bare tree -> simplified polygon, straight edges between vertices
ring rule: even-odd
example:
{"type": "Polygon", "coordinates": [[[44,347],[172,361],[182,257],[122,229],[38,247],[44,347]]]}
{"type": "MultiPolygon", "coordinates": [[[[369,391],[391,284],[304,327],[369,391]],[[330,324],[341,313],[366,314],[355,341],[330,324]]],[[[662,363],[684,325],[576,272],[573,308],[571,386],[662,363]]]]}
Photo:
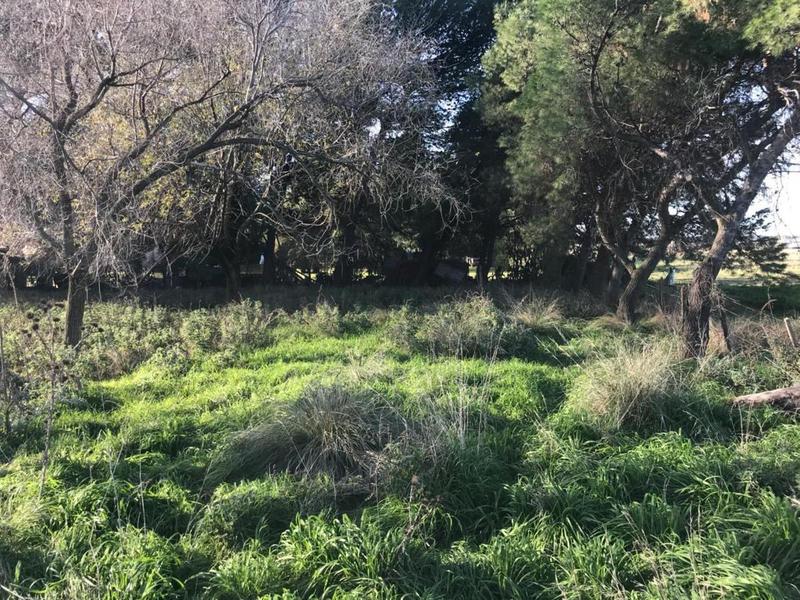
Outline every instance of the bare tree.
{"type": "MultiPolygon", "coordinates": [[[[182,0],[166,3],[155,0],[35,0],[26,4],[15,2],[0,4],[0,42],[7,51],[0,58],[0,206],[13,234],[3,242],[13,248],[33,244],[45,251],[69,279],[65,342],[74,346],[80,339],[88,285],[100,276],[127,272],[136,254],[152,244],[146,226],[163,214],[165,201],[158,184],[213,156],[226,174],[235,173],[241,159],[235,147],[270,147],[302,157],[321,157],[335,164],[355,166],[352,147],[334,157],[313,144],[314,128],[294,127],[285,114],[301,114],[312,98],[323,98],[338,86],[346,89],[355,62],[363,69],[370,68],[366,60],[355,60],[378,52],[393,56],[389,38],[365,35],[373,24],[371,0],[182,0]],[[297,149],[297,140],[312,139],[308,149],[297,149]]],[[[393,74],[385,60],[371,78],[391,86],[393,74]]],[[[407,44],[404,61],[419,50],[407,44]]],[[[347,131],[334,121],[327,129],[347,131]]]]}

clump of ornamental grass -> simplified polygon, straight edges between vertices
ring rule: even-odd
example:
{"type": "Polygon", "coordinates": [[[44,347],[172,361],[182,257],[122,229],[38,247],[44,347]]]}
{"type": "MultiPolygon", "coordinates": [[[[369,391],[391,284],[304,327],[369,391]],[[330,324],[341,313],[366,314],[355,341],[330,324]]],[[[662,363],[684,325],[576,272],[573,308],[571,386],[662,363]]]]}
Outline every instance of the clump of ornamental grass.
{"type": "Polygon", "coordinates": [[[328,475],[337,480],[350,476],[370,476],[375,470],[380,452],[393,440],[403,435],[406,428],[404,421],[394,410],[371,392],[338,385],[309,387],[295,403],[288,406],[266,421],[238,434],[212,465],[207,480],[212,485],[222,480],[266,473],[285,472],[302,476],[328,475]]]}
{"type": "Polygon", "coordinates": [[[663,421],[667,416],[673,399],[686,393],[689,384],[678,344],[665,340],[640,343],[620,343],[609,356],[600,358],[588,364],[576,381],[567,399],[567,408],[581,414],[601,430],[609,432],[625,427],[639,427],[654,421],[663,421]]]}

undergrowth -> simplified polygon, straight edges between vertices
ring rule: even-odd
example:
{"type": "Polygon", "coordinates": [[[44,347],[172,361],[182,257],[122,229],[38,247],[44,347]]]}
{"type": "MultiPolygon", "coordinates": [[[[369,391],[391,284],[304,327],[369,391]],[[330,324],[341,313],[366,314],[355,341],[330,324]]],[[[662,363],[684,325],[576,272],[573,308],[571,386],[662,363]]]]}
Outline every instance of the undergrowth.
{"type": "Polygon", "coordinates": [[[640,327],[621,327],[587,300],[527,291],[516,296],[438,295],[430,303],[414,296],[394,305],[383,295],[361,308],[329,298],[289,307],[253,302],[190,311],[120,303],[92,304],[84,348],[61,368],[70,375],[55,403],[50,437],[46,433],[48,411],[26,348],[27,308],[0,307],[5,336],[5,364],[26,397],[9,409],[10,430],[0,440],[0,598],[216,598],[800,598],[800,427],[792,416],[769,410],[732,410],[731,396],[797,382],[797,354],[780,337],[780,321],[733,320],[730,352],[722,348],[700,363],[682,360],[667,319],[651,319],[640,327]],[[49,454],[47,471],[41,469],[46,446],[49,454]]]}

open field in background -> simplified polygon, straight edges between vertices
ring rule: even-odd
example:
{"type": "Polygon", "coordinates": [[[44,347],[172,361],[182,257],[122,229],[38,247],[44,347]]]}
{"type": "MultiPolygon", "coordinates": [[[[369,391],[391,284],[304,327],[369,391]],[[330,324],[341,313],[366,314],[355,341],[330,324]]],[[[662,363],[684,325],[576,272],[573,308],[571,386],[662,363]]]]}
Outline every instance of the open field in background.
{"type": "MultiPolygon", "coordinates": [[[[745,270],[723,269],[718,278],[718,283],[722,285],[752,285],[757,283],[757,272],[753,270],[745,270]]],[[[676,283],[680,284],[687,283],[691,281],[693,271],[696,266],[696,261],[674,260],[669,264],[676,268],[676,283]]],[[[800,249],[788,249],[788,253],[786,274],[800,277],[800,249]]],[[[666,263],[662,263],[652,277],[652,281],[657,282],[665,277],[669,267],[666,263]]]]}
{"type": "MultiPolygon", "coordinates": [[[[765,316],[732,319],[734,352],[714,353],[700,364],[680,359],[672,317],[654,309],[639,327],[625,328],[589,298],[495,291],[493,299],[444,289],[410,294],[368,288],[310,297],[297,291],[220,308],[187,310],[109,302],[91,304],[86,348],[67,369],[85,383],[67,385],[57,398],[47,474],[41,483],[47,409],[34,395],[13,414],[13,431],[0,441],[0,596],[62,599],[261,598],[795,598],[800,596],[800,423],[768,408],[745,413],[730,407],[730,397],[800,381],[800,360],[781,333],[782,322],[765,316]]],[[[57,307],[46,314],[28,303],[29,318],[7,304],[0,308],[9,360],[38,350],[23,331],[60,313],[57,307]]]]}

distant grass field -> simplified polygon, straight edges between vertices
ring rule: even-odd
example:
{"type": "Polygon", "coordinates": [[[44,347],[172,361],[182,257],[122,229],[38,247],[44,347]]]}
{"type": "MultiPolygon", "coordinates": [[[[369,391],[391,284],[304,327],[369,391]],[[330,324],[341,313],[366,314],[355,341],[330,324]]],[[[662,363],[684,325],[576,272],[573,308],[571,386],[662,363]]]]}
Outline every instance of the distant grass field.
{"type": "MultiPolygon", "coordinates": [[[[15,415],[13,433],[0,439],[0,597],[65,599],[448,598],[800,598],[800,426],[793,417],[766,409],[744,413],[729,407],[731,396],[799,381],[798,356],[770,334],[772,321],[734,320],[735,352],[694,364],[679,358],[669,319],[655,313],[636,328],[625,328],[589,300],[549,295],[477,297],[401,298],[389,307],[368,304],[377,291],[348,304],[323,301],[286,313],[253,303],[190,311],[107,303],[90,306],[91,336],[73,368],[85,383],[63,388],[57,404],[47,474],[40,488],[47,410],[35,401],[15,415]]],[[[0,306],[7,354],[30,352],[24,310],[0,306]]]]}
{"type": "MultiPolygon", "coordinates": [[[[752,269],[748,270],[723,269],[717,281],[722,285],[754,285],[758,284],[756,271],[752,269]]],[[[681,260],[674,260],[669,264],[676,268],[676,283],[680,284],[690,282],[696,262],[681,260]]],[[[786,275],[800,277],[800,249],[788,249],[786,275]]],[[[669,265],[662,263],[652,278],[655,282],[666,276],[669,265]]]]}

